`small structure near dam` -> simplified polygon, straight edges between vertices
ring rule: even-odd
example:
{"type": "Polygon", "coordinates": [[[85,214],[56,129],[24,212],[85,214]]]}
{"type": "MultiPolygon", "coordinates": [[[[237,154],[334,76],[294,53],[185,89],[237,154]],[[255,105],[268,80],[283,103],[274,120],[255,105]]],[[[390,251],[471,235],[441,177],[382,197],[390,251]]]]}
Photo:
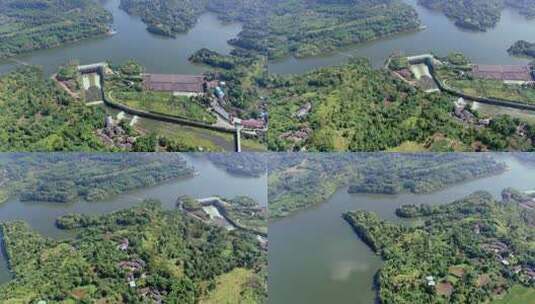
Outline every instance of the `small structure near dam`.
{"type": "Polygon", "coordinates": [[[176,94],[194,96],[204,94],[210,85],[203,75],[190,75],[168,74],[143,74],[143,85],[146,90],[166,92],[172,92],[176,94]]]}
{"type": "Polygon", "coordinates": [[[433,55],[427,54],[423,55],[407,57],[408,62],[410,71],[416,80],[415,84],[427,93],[439,92],[440,90],[432,75],[429,67],[435,64],[441,64],[434,57],[433,55]]]}
{"type": "Polygon", "coordinates": [[[477,78],[502,81],[506,83],[522,84],[535,81],[532,74],[529,65],[485,65],[475,64],[472,69],[472,75],[477,78]]]}

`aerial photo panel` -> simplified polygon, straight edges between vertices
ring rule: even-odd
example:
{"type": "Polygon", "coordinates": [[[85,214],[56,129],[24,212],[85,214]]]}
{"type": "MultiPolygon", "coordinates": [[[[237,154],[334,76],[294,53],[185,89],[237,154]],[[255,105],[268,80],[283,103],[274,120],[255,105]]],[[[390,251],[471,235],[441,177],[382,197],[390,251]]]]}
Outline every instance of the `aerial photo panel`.
{"type": "Polygon", "coordinates": [[[0,0],[0,304],[450,304],[535,304],[535,0],[0,0]]]}

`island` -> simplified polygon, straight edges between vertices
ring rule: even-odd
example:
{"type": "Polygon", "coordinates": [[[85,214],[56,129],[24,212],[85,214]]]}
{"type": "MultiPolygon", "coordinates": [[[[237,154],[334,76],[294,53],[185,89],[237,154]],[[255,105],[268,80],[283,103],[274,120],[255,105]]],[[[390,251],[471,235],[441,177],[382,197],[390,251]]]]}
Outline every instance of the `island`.
{"type": "Polygon", "coordinates": [[[14,196],[23,201],[37,201],[67,203],[80,200],[93,201],[100,201],[130,191],[149,187],[181,178],[187,178],[193,176],[195,171],[180,154],[145,154],[139,153],[133,154],[126,158],[120,154],[101,155],[97,154],[76,154],[61,153],[57,154],[32,154],[13,156],[10,162],[1,167],[5,172],[7,182],[1,187],[0,192],[4,189],[14,196]]]}
{"type": "Polygon", "coordinates": [[[535,58],[535,43],[529,42],[524,40],[520,40],[516,42],[508,49],[508,53],[515,56],[521,56],[526,57],[535,58]]]}
{"type": "Polygon", "coordinates": [[[396,213],[411,220],[410,223],[393,223],[383,220],[371,212],[359,210],[345,213],[343,217],[352,227],[361,240],[384,259],[384,264],[377,274],[378,300],[384,303],[442,303],[455,302],[488,303],[493,300],[497,303],[529,303],[535,295],[535,268],[533,264],[533,241],[535,217],[533,210],[533,199],[511,188],[503,191],[503,199],[499,202],[489,192],[477,192],[463,199],[444,205],[402,206],[396,213]]]}
{"type": "MultiPolygon", "coordinates": [[[[178,209],[164,210],[158,201],[148,200],[137,207],[119,211],[107,215],[91,217],[90,222],[83,216],[68,216],[72,222],[74,238],[66,240],[47,239],[32,230],[28,224],[20,221],[1,223],[0,228],[14,279],[0,286],[0,301],[32,303],[44,302],[139,303],[182,303],[187,304],[202,303],[206,304],[225,303],[265,303],[267,295],[267,253],[255,235],[242,230],[226,230],[216,225],[206,223],[185,214],[178,209]]],[[[60,225],[62,229],[67,229],[66,225],[60,225]]],[[[61,217],[58,222],[66,222],[61,217]]]]}
{"type": "Polygon", "coordinates": [[[276,219],[290,215],[296,212],[322,203],[342,187],[347,187],[350,193],[371,193],[396,194],[405,192],[416,193],[427,193],[440,190],[458,183],[502,173],[507,168],[504,164],[489,156],[462,154],[413,154],[409,153],[391,154],[355,154],[351,153],[295,154],[278,153],[267,157],[268,169],[268,191],[270,218],[276,219]]]}
{"type": "Polygon", "coordinates": [[[8,57],[34,50],[55,47],[68,43],[99,36],[103,36],[111,33],[112,15],[97,2],[90,0],[64,1],[48,0],[35,1],[18,0],[8,0],[0,2],[0,58],[8,57]]]}
{"type": "Polygon", "coordinates": [[[467,29],[477,31],[486,31],[496,26],[500,20],[502,12],[506,6],[515,9],[521,14],[530,19],[535,17],[535,5],[532,1],[520,0],[473,0],[469,1],[459,0],[418,0],[419,4],[427,8],[443,12],[446,16],[454,21],[457,26],[467,29]]]}
{"type": "Polygon", "coordinates": [[[147,25],[147,29],[153,33],[172,37],[176,34],[191,29],[201,14],[208,12],[214,13],[224,22],[239,22],[243,24],[243,29],[236,38],[229,41],[236,48],[263,55],[273,59],[290,56],[303,57],[325,54],[349,45],[373,40],[406,32],[419,30],[421,25],[416,12],[411,6],[398,0],[384,0],[362,1],[357,4],[353,1],[304,0],[292,1],[276,1],[248,0],[242,1],[224,0],[180,1],[160,0],[148,2],[140,0],[121,0],[121,7],[128,13],[140,16],[147,25]]]}

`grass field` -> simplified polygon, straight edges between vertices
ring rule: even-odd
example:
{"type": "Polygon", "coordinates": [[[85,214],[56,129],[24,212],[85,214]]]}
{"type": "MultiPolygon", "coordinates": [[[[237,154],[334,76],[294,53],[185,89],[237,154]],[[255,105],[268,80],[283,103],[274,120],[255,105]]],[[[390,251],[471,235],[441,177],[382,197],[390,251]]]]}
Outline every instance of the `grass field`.
{"type": "Polygon", "coordinates": [[[254,276],[251,270],[241,268],[237,268],[230,272],[222,275],[217,278],[217,287],[204,299],[200,301],[200,304],[256,304],[255,299],[249,296],[247,292],[245,291],[247,282],[254,276]]]}
{"type": "Polygon", "coordinates": [[[519,85],[506,84],[502,81],[483,79],[459,79],[453,70],[445,68],[440,68],[436,70],[437,77],[444,82],[447,86],[471,96],[493,98],[530,104],[535,104],[535,89],[531,88],[526,88],[519,85]]]}
{"type": "Polygon", "coordinates": [[[174,96],[170,93],[164,92],[114,92],[114,96],[118,102],[122,103],[130,107],[142,110],[181,117],[206,123],[211,124],[216,122],[216,118],[211,114],[204,107],[194,100],[184,96],[174,96]]]}
{"type": "Polygon", "coordinates": [[[511,289],[502,299],[494,300],[491,304],[535,304],[535,288],[529,288],[518,285],[514,285],[511,289]]]}

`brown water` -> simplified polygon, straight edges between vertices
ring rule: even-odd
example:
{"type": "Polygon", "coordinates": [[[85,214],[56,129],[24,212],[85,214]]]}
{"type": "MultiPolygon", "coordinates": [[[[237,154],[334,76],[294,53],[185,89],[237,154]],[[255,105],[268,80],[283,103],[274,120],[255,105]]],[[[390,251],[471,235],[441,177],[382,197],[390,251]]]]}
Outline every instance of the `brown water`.
{"type": "Polygon", "coordinates": [[[509,155],[495,154],[501,159],[507,162],[510,170],[498,175],[455,185],[444,190],[426,194],[375,195],[365,194],[348,194],[346,188],[340,189],[324,203],[273,223],[269,227],[269,304],[276,304],[363,304],[376,302],[373,277],[382,265],[381,259],[370,250],[356,235],[351,228],[342,218],[343,213],[350,210],[361,209],[375,212],[383,218],[390,220],[398,220],[394,213],[396,208],[403,204],[414,203],[443,204],[459,199],[479,190],[486,190],[498,198],[505,187],[514,187],[520,190],[535,189],[535,167],[520,163],[509,155]]]}

